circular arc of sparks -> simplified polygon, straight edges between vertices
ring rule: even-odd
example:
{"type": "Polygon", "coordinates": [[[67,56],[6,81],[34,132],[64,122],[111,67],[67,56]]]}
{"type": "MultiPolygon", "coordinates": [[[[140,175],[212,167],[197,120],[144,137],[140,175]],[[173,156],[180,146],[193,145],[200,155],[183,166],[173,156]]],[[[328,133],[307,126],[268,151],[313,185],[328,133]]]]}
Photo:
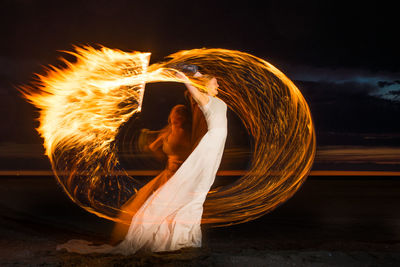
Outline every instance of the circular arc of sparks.
{"type": "Polygon", "coordinates": [[[174,70],[172,66],[182,63],[198,65],[203,71],[216,77],[220,86],[220,98],[226,102],[229,108],[237,114],[253,140],[251,165],[246,174],[228,186],[217,187],[209,192],[205,201],[202,222],[215,227],[241,223],[255,219],[271,211],[294,195],[308,176],[315,156],[316,140],[314,127],[310,110],[300,91],[283,73],[266,61],[244,52],[224,49],[196,49],[181,51],[169,56],[167,61],[148,66],[150,53],[132,52],[130,53],[104,47],[98,49],[87,47],[75,47],[76,52],[71,52],[78,60],[73,63],[63,60],[67,67],[63,69],[53,67],[46,75],[38,75],[39,81],[37,88],[27,86],[20,88],[25,98],[40,110],[40,125],[38,130],[44,140],[44,145],[57,180],[71,200],[83,208],[101,217],[116,221],[121,205],[134,194],[141,183],[126,173],[119,164],[115,140],[119,129],[134,114],[140,112],[142,103],[145,84],[157,82],[184,82],[166,70],[174,70]]]}

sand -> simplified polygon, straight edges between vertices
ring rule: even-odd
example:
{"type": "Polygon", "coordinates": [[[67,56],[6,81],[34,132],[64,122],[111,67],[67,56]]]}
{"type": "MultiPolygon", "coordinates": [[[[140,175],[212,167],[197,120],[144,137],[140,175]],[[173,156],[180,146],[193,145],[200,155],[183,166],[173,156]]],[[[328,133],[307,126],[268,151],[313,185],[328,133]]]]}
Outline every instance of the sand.
{"type": "Polygon", "coordinates": [[[113,223],[86,212],[68,200],[51,178],[10,178],[0,180],[0,266],[400,266],[400,198],[400,179],[309,179],[296,195],[286,203],[271,213],[251,222],[222,228],[210,228],[203,225],[203,248],[187,248],[172,252],[138,254],[130,256],[98,254],[83,255],[55,250],[56,245],[75,238],[90,240],[100,244],[107,241],[113,223]]]}

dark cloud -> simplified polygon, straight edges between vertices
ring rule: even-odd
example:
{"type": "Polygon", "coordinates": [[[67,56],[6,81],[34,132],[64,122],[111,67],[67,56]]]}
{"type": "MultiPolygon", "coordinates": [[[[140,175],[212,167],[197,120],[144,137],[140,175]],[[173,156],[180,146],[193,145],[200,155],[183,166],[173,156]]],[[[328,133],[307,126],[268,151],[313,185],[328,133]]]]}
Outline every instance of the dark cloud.
{"type": "Polygon", "coordinates": [[[398,90],[391,90],[386,93],[387,96],[394,99],[395,100],[396,100],[400,101],[400,89],[398,90]]]}
{"type": "Polygon", "coordinates": [[[297,81],[296,83],[298,84],[305,96],[309,97],[311,101],[319,103],[323,103],[328,102],[335,101],[339,102],[351,98],[358,98],[360,99],[368,97],[370,93],[375,91],[375,86],[366,83],[350,82],[344,82],[342,83],[318,81],[317,82],[311,81],[297,81]]]}
{"type": "Polygon", "coordinates": [[[381,71],[377,72],[372,71],[365,68],[335,68],[307,66],[308,65],[300,64],[301,65],[287,63],[287,65],[283,65],[283,71],[287,74],[289,78],[306,82],[311,82],[322,83],[333,92],[339,92],[345,90],[352,94],[356,94],[361,91],[371,95],[391,100],[399,100],[396,98],[390,97],[391,95],[388,91],[396,88],[392,87],[400,84],[399,76],[400,78],[400,72],[381,71]]]}
{"type": "Polygon", "coordinates": [[[387,93],[398,96],[400,95],[400,90],[395,90],[397,91],[394,90],[392,90],[387,93]]]}
{"type": "Polygon", "coordinates": [[[397,83],[400,76],[400,71],[394,71],[396,72],[382,70],[378,71],[374,71],[365,66],[357,68],[344,67],[339,67],[333,68],[326,65],[324,66],[317,66],[287,62],[285,62],[280,66],[290,78],[295,80],[310,81],[333,82],[339,83],[342,82],[352,82],[369,83],[375,85],[379,84],[386,85],[393,82],[397,83]]]}
{"type": "Polygon", "coordinates": [[[395,80],[393,81],[378,81],[378,83],[377,83],[380,88],[381,88],[397,84],[400,84],[400,80],[395,80]]]}
{"type": "Polygon", "coordinates": [[[343,132],[364,133],[368,132],[375,133],[392,133],[400,131],[400,126],[397,121],[400,116],[400,106],[397,102],[380,98],[370,94],[376,89],[373,85],[362,83],[350,82],[344,83],[322,82],[298,81],[296,83],[306,99],[310,107],[311,112],[315,122],[317,132],[343,132]]]}

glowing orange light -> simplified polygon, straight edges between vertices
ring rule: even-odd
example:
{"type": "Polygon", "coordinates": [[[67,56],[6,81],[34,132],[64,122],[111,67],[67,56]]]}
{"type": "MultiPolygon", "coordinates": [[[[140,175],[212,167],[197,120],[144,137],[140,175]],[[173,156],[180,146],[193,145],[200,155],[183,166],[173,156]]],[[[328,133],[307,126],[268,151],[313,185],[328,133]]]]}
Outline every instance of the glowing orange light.
{"type": "MultiPolygon", "coordinates": [[[[203,72],[217,77],[220,88],[219,96],[239,117],[253,139],[251,166],[246,174],[230,185],[218,187],[209,192],[205,202],[202,222],[217,226],[236,224],[255,219],[272,210],[292,196],[299,188],[309,174],[315,155],[316,144],[314,128],[310,111],[306,102],[298,88],[280,71],[264,60],[243,52],[223,49],[196,49],[183,51],[170,55],[168,61],[148,66],[150,53],[133,52],[129,53],[107,48],[77,47],[73,54],[78,60],[74,63],[64,60],[67,67],[63,69],[54,68],[44,76],[39,76],[39,88],[25,87],[21,88],[25,98],[40,109],[40,126],[38,130],[44,140],[47,155],[51,162],[57,180],[71,199],[90,212],[111,220],[118,221],[121,206],[137,191],[138,181],[123,171],[119,165],[115,145],[115,138],[121,126],[135,113],[140,112],[146,83],[165,81],[174,82],[183,82],[173,75],[173,66],[179,63],[188,63],[200,66],[203,72]]],[[[130,220],[121,222],[129,224],[130,220]]]]}

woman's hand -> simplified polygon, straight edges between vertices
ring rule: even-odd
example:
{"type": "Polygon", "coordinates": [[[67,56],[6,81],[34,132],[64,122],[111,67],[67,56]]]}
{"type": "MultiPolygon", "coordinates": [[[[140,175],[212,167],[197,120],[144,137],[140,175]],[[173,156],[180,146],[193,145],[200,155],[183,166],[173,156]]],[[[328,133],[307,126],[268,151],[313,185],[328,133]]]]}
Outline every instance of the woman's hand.
{"type": "Polygon", "coordinates": [[[176,72],[175,74],[175,78],[176,77],[179,79],[183,80],[185,83],[190,82],[190,80],[187,76],[180,72],[176,72]]]}
{"type": "Polygon", "coordinates": [[[202,74],[198,71],[192,76],[196,78],[201,77],[204,75],[202,74]]]}

